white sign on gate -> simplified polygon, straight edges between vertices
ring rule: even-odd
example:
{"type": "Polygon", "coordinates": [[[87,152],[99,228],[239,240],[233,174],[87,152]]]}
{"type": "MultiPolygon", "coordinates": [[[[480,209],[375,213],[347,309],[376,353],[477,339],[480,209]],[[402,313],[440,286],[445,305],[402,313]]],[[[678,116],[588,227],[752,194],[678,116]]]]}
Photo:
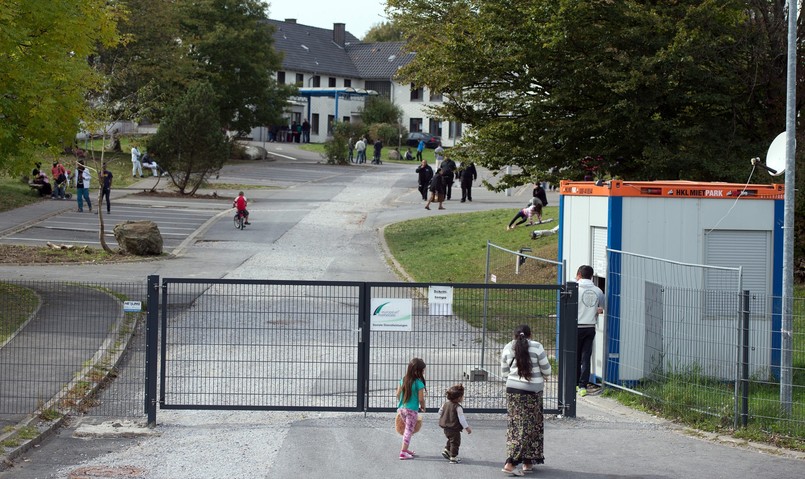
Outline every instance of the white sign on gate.
{"type": "Polygon", "coordinates": [[[429,287],[428,297],[429,305],[429,315],[452,315],[453,291],[453,286],[434,286],[429,287]]]}
{"type": "Polygon", "coordinates": [[[372,298],[371,303],[371,308],[370,329],[373,331],[412,331],[412,300],[409,298],[405,299],[395,298],[372,298]]]}

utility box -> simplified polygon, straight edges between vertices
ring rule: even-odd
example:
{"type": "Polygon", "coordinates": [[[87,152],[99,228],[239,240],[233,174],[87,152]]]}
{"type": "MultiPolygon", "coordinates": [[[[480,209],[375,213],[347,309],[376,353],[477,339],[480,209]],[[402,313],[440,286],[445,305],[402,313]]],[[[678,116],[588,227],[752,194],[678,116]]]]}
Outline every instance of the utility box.
{"type": "Polygon", "coordinates": [[[468,366],[465,370],[463,374],[464,380],[468,380],[470,382],[476,382],[487,381],[488,377],[488,372],[482,369],[474,367],[468,366]]]}
{"type": "Polygon", "coordinates": [[[741,274],[731,273],[737,278],[733,290],[749,290],[753,296],[750,338],[750,374],[765,374],[779,367],[779,336],[782,317],[770,298],[782,296],[782,278],[784,185],[752,185],[679,181],[636,182],[613,180],[592,182],[562,181],[560,186],[559,221],[559,260],[567,261],[568,277],[573,278],[579,266],[589,263],[595,271],[594,282],[605,292],[607,307],[598,324],[593,356],[593,375],[611,382],[628,384],[649,377],[654,367],[695,367],[694,361],[703,356],[725,365],[713,375],[729,380],[735,376],[738,311],[729,317],[708,316],[710,296],[715,276],[711,271],[701,268],[684,278],[669,278],[680,266],[707,265],[742,269],[741,274]],[[695,338],[684,345],[669,343],[673,314],[663,302],[667,283],[690,291],[690,310],[684,312],[686,323],[697,324],[695,338]],[[631,276],[623,270],[626,257],[630,262],[635,255],[651,262],[652,267],[631,276]]]}

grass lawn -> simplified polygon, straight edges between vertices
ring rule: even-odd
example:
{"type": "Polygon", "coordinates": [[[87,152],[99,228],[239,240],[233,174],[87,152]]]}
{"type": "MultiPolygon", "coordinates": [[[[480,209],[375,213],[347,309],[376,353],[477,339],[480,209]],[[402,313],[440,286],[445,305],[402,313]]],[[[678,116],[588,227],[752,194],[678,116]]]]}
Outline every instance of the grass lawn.
{"type": "Polygon", "coordinates": [[[30,289],[19,286],[6,283],[0,283],[0,304],[4,305],[0,309],[0,345],[26,321],[39,305],[39,297],[30,289]]]}
{"type": "MultiPolygon", "coordinates": [[[[416,160],[411,161],[403,160],[390,160],[388,156],[391,151],[397,146],[395,145],[390,148],[384,146],[382,153],[382,161],[385,163],[408,164],[419,164],[416,160]]],[[[320,143],[299,144],[299,148],[305,151],[315,152],[324,155],[324,145],[320,143]]],[[[423,159],[427,160],[429,164],[435,164],[435,154],[433,149],[426,149],[423,153],[423,159]]],[[[373,153],[372,145],[367,146],[367,162],[371,162],[371,158],[373,153]]],[[[404,157],[407,146],[403,145],[400,149],[401,157],[404,157]]],[[[416,149],[411,147],[412,155],[416,158],[416,149]]]]}
{"type": "MultiPolygon", "coordinates": [[[[508,208],[478,212],[457,214],[441,214],[437,212],[432,216],[420,219],[406,221],[388,226],[385,230],[385,237],[392,254],[414,280],[420,282],[483,283],[486,264],[487,240],[499,246],[516,251],[523,247],[531,248],[529,255],[552,260],[557,258],[557,235],[531,240],[529,234],[533,229],[550,229],[557,223],[551,223],[530,227],[524,225],[512,231],[507,231],[506,227],[516,210],[508,208]]],[[[548,284],[554,284],[553,268],[547,268],[541,278],[548,284]]],[[[558,207],[545,207],[543,217],[556,217],[558,207]]]]}

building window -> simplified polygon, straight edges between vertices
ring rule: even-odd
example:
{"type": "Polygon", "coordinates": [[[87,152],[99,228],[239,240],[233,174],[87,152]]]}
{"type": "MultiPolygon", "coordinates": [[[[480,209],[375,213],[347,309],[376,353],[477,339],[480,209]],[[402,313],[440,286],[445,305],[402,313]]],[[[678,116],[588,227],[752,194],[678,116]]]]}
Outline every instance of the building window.
{"type": "Polygon", "coordinates": [[[333,133],[333,128],[335,120],[335,119],[334,115],[328,115],[327,124],[327,133],[330,137],[333,133]]]}
{"type": "Polygon", "coordinates": [[[342,120],[345,123],[350,123],[350,117],[348,116],[344,116],[342,120]]]}
{"type": "Polygon", "coordinates": [[[277,74],[277,80],[278,84],[285,84],[285,72],[283,71],[278,71],[277,74]]]}
{"type": "Polygon", "coordinates": [[[442,124],[441,120],[435,119],[429,119],[429,130],[428,130],[430,134],[440,136],[442,135],[442,124]]]}
{"type": "Polygon", "coordinates": [[[336,87],[336,78],[333,77],[329,77],[328,80],[328,87],[332,88],[336,87]]]}
{"type": "Polygon", "coordinates": [[[346,89],[347,88],[352,86],[351,81],[351,79],[344,79],[343,81],[343,85],[346,89]]]}
{"type": "Polygon", "coordinates": [[[312,87],[317,88],[321,87],[320,86],[320,76],[317,75],[312,77],[312,87]]]}
{"type": "Polygon", "coordinates": [[[297,87],[302,87],[304,84],[304,74],[300,73],[297,73],[296,76],[296,81],[295,83],[297,87]]]}
{"type": "Polygon", "coordinates": [[[423,99],[423,88],[418,88],[412,83],[410,87],[411,90],[410,95],[410,100],[413,101],[422,101],[423,99]]]}
{"type": "Polygon", "coordinates": [[[462,134],[462,124],[460,123],[452,122],[452,120],[449,124],[449,138],[461,138],[462,134]]]}
{"type": "Polygon", "coordinates": [[[379,96],[383,97],[389,100],[393,100],[391,93],[392,93],[392,83],[389,81],[365,81],[365,90],[373,90],[377,92],[379,96]]]}
{"type": "Polygon", "coordinates": [[[442,95],[441,93],[437,93],[432,91],[430,93],[430,97],[429,97],[431,102],[440,102],[443,100],[442,95]]]}
{"type": "Polygon", "coordinates": [[[421,132],[422,130],[422,126],[423,122],[421,118],[411,118],[409,122],[409,131],[412,132],[421,132]]]}
{"type": "Polygon", "coordinates": [[[314,112],[311,116],[311,130],[312,134],[317,135],[319,134],[319,114],[314,112]]]}

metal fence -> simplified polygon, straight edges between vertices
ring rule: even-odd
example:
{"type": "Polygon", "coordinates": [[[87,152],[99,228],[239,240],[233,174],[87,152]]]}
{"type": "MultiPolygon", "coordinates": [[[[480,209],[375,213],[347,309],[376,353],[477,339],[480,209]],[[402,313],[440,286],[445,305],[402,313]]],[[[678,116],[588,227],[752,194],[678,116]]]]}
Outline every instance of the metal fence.
{"type": "MultiPolygon", "coordinates": [[[[444,285],[397,283],[315,282],[240,280],[210,280],[166,278],[162,280],[162,321],[160,392],[160,408],[241,409],[393,410],[397,406],[393,394],[410,358],[421,357],[427,363],[426,377],[431,406],[440,403],[444,390],[460,381],[467,387],[465,409],[475,411],[505,411],[504,381],[499,375],[499,352],[517,324],[531,324],[535,337],[544,338],[550,356],[557,356],[555,339],[558,335],[556,316],[561,287],[533,285],[444,285]],[[404,319],[409,326],[400,331],[375,328],[372,315],[378,310],[373,302],[388,304],[400,299],[410,310],[404,319]],[[449,301],[434,301],[434,291],[449,294],[449,301]]],[[[557,377],[548,382],[545,397],[546,412],[560,412],[560,384],[557,377]]]]}
{"type": "Polygon", "coordinates": [[[123,311],[124,300],[146,302],[146,283],[62,283],[42,281],[11,281],[0,282],[0,424],[14,424],[33,413],[65,414],[77,411],[85,414],[112,415],[119,417],[142,416],[144,409],[144,377],[142,327],[145,318],[143,313],[123,311]]]}
{"type": "Polygon", "coordinates": [[[719,422],[739,427],[753,424],[779,433],[800,436],[805,432],[805,339],[801,329],[805,325],[803,303],[798,301],[794,322],[794,405],[792,414],[782,414],[780,398],[780,298],[771,298],[760,292],[743,292],[744,281],[740,269],[687,264],[618,251],[609,250],[608,303],[604,352],[605,364],[600,372],[608,385],[647,396],[665,408],[684,415],[697,414],[719,418],[719,422]]]}
{"type": "Polygon", "coordinates": [[[292,409],[386,411],[395,409],[394,390],[412,356],[422,357],[428,365],[426,375],[431,408],[439,404],[447,387],[462,381],[467,389],[465,408],[476,412],[505,410],[504,380],[500,377],[499,352],[518,324],[530,324],[535,338],[543,343],[556,368],[554,377],[546,383],[545,412],[575,414],[574,377],[563,380],[559,366],[564,359],[568,372],[575,368],[575,330],[560,333],[558,317],[567,319],[562,328],[574,328],[576,293],[557,285],[508,285],[383,283],[173,279],[150,276],[146,282],[109,284],[5,281],[0,288],[0,425],[18,424],[25,418],[51,411],[61,415],[75,413],[111,417],[147,418],[154,423],[157,408],[228,409],[292,409]],[[387,303],[399,300],[410,303],[409,331],[390,331],[374,326],[375,302],[387,303]],[[438,295],[449,293],[449,301],[438,295]]]}
{"type": "Polygon", "coordinates": [[[485,278],[487,282],[495,283],[516,284],[564,284],[567,280],[565,263],[532,255],[530,247],[524,246],[515,251],[487,241],[487,257],[485,278]]]}

